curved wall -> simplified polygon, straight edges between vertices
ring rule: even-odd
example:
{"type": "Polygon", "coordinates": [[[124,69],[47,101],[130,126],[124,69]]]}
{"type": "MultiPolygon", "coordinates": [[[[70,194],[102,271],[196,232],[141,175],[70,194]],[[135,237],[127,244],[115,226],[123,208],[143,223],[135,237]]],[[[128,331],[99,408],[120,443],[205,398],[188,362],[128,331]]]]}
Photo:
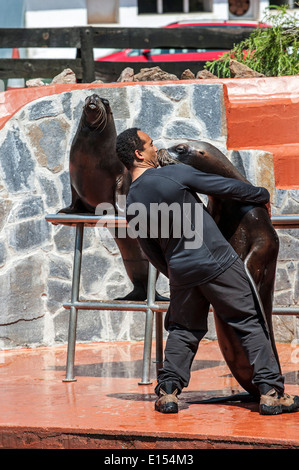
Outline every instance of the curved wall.
{"type": "MultiPolygon", "coordinates": [[[[0,211],[0,298],[2,307],[0,313],[0,339],[2,347],[40,346],[67,342],[68,314],[61,305],[70,298],[74,235],[74,229],[66,227],[54,227],[45,221],[45,214],[55,213],[70,201],[68,158],[71,141],[77,128],[86,96],[94,92],[110,100],[118,133],[127,127],[138,126],[152,137],[158,147],[195,139],[205,140],[219,147],[253,184],[265,185],[271,193],[273,213],[298,213],[299,194],[296,189],[278,189],[275,183],[273,155],[261,148],[228,149],[227,129],[230,129],[230,98],[227,85],[218,81],[198,81],[96,85],[60,85],[6,92],[0,98],[0,211]]],[[[115,242],[102,232],[87,227],[85,238],[81,288],[82,298],[111,299],[129,292],[130,286],[115,242]]],[[[143,339],[144,314],[131,312],[86,312],[79,312],[77,341],[117,341],[143,339]]],[[[280,233],[281,243],[280,260],[277,272],[276,304],[287,306],[299,302],[299,265],[296,255],[299,239],[298,231],[280,233]]],[[[296,335],[296,318],[279,318],[275,320],[278,341],[291,341],[296,335]]],[[[168,293],[168,285],[165,277],[158,280],[159,292],[168,293]]],[[[216,338],[212,321],[208,338],[216,338]]]]}

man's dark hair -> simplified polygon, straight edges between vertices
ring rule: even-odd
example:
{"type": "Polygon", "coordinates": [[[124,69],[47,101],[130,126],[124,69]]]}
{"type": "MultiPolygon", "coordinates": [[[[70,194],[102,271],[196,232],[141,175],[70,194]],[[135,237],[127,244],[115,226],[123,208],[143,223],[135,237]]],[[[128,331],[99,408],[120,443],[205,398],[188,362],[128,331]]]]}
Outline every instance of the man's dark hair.
{"type": "Polygon", "coordinates": [[[116,153],[121,162],[126,166],[126,168],[130,170],[133,166],[134,161],[135,157],[135,150],[140,150],[140,151],[144,150],[144,142],[139,136],[137,132],[141,129],[137,128],[129,128],[117,136],[116,145],[116,153]]]}

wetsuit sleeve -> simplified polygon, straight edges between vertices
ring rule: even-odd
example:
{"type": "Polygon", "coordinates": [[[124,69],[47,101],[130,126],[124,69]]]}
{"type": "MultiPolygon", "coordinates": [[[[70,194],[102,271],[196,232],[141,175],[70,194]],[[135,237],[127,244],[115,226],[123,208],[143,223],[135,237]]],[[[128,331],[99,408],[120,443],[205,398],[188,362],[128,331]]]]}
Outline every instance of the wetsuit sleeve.
{"type": "Polygon", "coordinates": [[[158,244],[154,239],[148,238],[138,238],[138,241],[144,253],[148,259],[151,263],[156,269],[167,277],[168,277],[168,269],[163,252],[158,244]]]}
{"type": "Polygon", "coordinates": [[[251,203],[262,204],[268,204],[270,197],[268,190],[262,187],[258,187],[233,178],[228,178],[218,175],[210,173],[205,173],[195,169],[192,167],[186,165],[181,175],[183,179],[180,181],[193,191],[204,194],[222,198],[223,199],[229,199],[251,203]]]}

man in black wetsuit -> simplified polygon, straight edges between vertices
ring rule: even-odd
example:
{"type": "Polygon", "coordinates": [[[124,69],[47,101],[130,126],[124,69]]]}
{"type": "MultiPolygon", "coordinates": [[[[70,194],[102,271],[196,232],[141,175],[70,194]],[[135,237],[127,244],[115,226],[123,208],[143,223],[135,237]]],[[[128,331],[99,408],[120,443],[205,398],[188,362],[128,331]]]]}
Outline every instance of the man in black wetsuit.
{"type": "Polygon", "coordinates": [[[171,165],[158,168],[157,149],[148,135],[136,127],[122,132],[117,138],[116,149],[118,157],[131,173],[132,181],[127,199],[126,219],[134,229],[140,245],[150,262],[170,280],[170,305],[165,320],[165,326],[169,333],[166,344],[164,366],[159,372],[155,391],[158,396],[154,409],[163,413],[176,413],[178,409],[178,396],[189,383],[191,366],[201,340],[207,332],[207,320],[210,303],[221,318],[235,330],[253,368],[253,382],[260,391],[260,414],[275,414],[299,410],[299,397],[285,394],[283,378],[269,340],[264,331],[242,261],[221,233],[213,219],[200,201],[197,193],[206,194],[256,204],[266,204],[269,200],[269,193],[265,188],[253,186],[238,180],[201,172],[187,165],[171,165]]]}

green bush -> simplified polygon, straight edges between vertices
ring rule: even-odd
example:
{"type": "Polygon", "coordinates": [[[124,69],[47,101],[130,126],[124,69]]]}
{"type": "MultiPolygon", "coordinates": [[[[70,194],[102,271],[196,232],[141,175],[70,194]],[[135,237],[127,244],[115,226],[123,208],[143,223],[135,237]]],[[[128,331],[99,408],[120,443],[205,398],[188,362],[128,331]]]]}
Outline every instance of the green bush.
{"type": "Polygon", "coordinates": [[[267,10],[263,23],[272,25],[271,29],[259,27],[246,39],[238,44],[235,44],[232,50],[226,53],[219,59],[206,63],[205,68],[220,78],[230,78],[229,61],[233,59],[266,76],[276,76],[295,75],[299,74],[299,21],[297,17],[289,14],[287,11],[287,6],[278,7],[274,6],[270,6],[267,10]]]}

